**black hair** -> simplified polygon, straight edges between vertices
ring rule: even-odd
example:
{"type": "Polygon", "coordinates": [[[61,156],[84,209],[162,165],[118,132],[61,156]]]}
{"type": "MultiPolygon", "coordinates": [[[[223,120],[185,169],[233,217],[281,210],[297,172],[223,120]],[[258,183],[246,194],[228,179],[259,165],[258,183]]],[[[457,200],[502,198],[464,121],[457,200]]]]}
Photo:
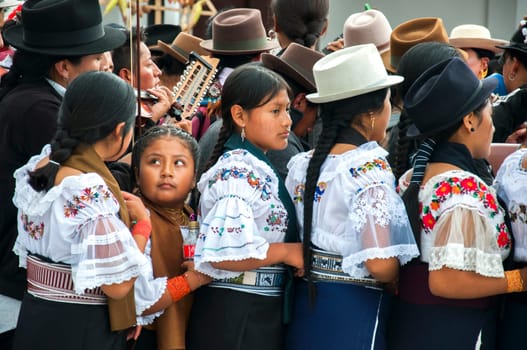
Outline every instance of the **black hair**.
{"type": "Polygon", "coordinates": [[[158,67],[163,73],[171,76],[173,75],[177,75],[181,76],[186,68],[186,64],[182,63],[170,55],[165,53],[155,58],[154,57],[154,61],[158,67]]]}
{"type": "MultiPolygon", "coordinates": [[[[112,51],[112,58],[114,65],[114,73],[119,74],[121,69],[135,70],[136,59],[137,55],[137,38],[138,40],[137,32],[133,27],[131,31],[127,29],[122,31],[126,33],[126,41],[120,47],[116,48],[112,51]],[[131,68],[131,61],[133,65],[135,65],[131,68]]],[[[145,33],[143,28],[140,28],[139,35],[139,40],[144,43],[146,39],[145,33]]]]}
{"type": "Polygon", "coordinates": [[[1,99],[16,86],[23,83],[31,83],[39,81],[46,77],[49,77],[51,69],[53,68],[54,64],[62,60],[66,59],[75,65],[79,65],[81,63],[83,56],[77,56],[73,55],[69,56],[56,56],[31,52],[21,49],[17,49],[13,57],[13,63],[10,69],[2,78],[0,84],[0,99],[1,99]]]}
{"type": "Polygon", "coordinates": [[[205,171],[215,164],[218,159],[223,152],[224,145],[228,138],[233,134],[235,127],[230,110],[232,106],[239,105],[245,110],[250,110],[264,105],[278,95],[280,91],[286,90],[291,98],[291,92],[289,87],[285,80],[278,74],[260,65],[251,64],[247,64],[234,69],[227,78],[223,86],[221,96],[221,114],[223,123],[219,133],[217,142],[213,150],[209,161],[204,170],[205,171]]]}
{"type": "Polygon", "coordinates": [[[129,145],[124,145],[124,136],[133,128],[136,111],[136,99],[132,87],[123,80],[112,74],[94,71],[81,74],[69,85],[58,113],[58,128],[51,143],[51,152],[49,156],[50,163],[29,173],[29,183],[37,191],[46,191],[53,187],[58,168],[57,164],[61,164],[69,158],[77,145],[81,143],[92,145],[110,135],[119,123],[124,122],[123,135],[120,151],[129,145]]]}
{"type": "Polygon", "coordinates": [[[271,7],[276,19],[276,24],[280,29],[290,40],[306,47],[311,47],[316,44],[327,21],[329,10],[329,0],[272,0],[271,7]]]}
{"type": "Polygon", "coordinates": [[[508,57],[515,58],[527,69],[527,53],[518,50],[512,49],[505,49],[503,54],[502,55],[504,58],[508,56],[508,57]]]}
{"type": "Polygon", "coordinates": [[[257,53],[229,55],[213,53],[213,57],[218,58],[220,61],[217,68],[219,72],[224,68],[235,68],[242,65],[253,62],[260,54],[259,52],[257,53]]]}
{"type": "Polygon", "coordinates": [[[181,141],[190,152],[194,163],[194,172],[196,175],[199,155],[199,147],[195,138],[190,134],[184,130],[181,129],[174,126],[166,125],[161,125],[159,126],[155,126],[149,129],[138,139],[134,145],[132,155],[132,169],[134,170],[134,174],[139,172],[140,168],[140,160],[146,148],[147,148],[156,140],[162,138],[173,138],[181,141]]]}
{"type": "Polygon", "coordinates": [[[490,60],[494,58],[495,57],[495,53],[492,51],[484,49],[476,48],[471,48],[476,54],[479,59],[486,57],[487,58],[490,60]]]}
{"type": "Polygon", "coordinates": [[[340,130],[350,127],[357,117],[366,113],[382,111],[388,91],[389,89],[385,88],[357,96],[332,102],[324,103],[320,105],[322,123],[323,127],[316,146],[307,168],[304,197],[303,248],[305,274],[310,279],[311,261],[311,253],[310,249],[311,241],[313,209],[314,196],[320,173],[321,167],[335,143],[340,130]]]}
{"type": "Polygon", "coordinates": [[[429,68],[442,61],[454,57],[461,57],[460,52],[454,47],[448,44],[440,42],[424,42],[416,45],[409,49],[402,57],[398,66],[397,74],[401,75],[406,79],[395,88],[395,96],[392,97],[393,104],[397,106],[401,109],[401,113],[399,121],[397,125],[398,133],[391,133],[390,137],[395,139],[390,140],[390,145],[395,146],[389,149],[388,161],[392,167],[395,177],[398,178],[407,170],[411,167],[409,163],[409,155],[416,151],[418,144],[416,140],[409,139],[406,135],[409,126],[412,124],[403,106],[400,105],[410,87],[421,74],[429,68]]]}

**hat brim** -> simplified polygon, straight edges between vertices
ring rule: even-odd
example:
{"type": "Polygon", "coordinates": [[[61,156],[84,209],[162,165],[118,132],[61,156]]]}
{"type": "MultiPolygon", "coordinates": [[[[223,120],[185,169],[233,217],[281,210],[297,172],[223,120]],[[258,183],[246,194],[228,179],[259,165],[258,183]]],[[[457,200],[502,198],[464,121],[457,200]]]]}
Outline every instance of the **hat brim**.
{"type": "Polygon", "coordinates": [[[516,43],[509,43],[509,45],[497,46],[499,48],[505,50],[512,50],[519,51],[523,53],[527,53],[527,45],[516,43]]]}
{"type": "Polygon", "coordinates": [[[169,45],[161,41],[158,41],[158,44],[159,50],[173,57],[180,62],[184,64],[188,63],[188,57],[186,57],[181,54],[175,50],[169,45]]]}
{"type": "Polygon", "coordinates": [[[478,93],[460,109],[460,111],[456,113],[456,117],[451,122],[447,123],[436,129],[432,131],[425,133],[421,133],[419,129],[413,124],[408,127],[406,134],[407,137],[412,138],[426,137],[439,132],[445,130],[459,122],[468,114],[473,111],[481,105],[491,94],[494,90],[498,84],[498,80],[494,78],[495,79],[485,79],[481,80],[482,85],[478,93]]]}
{"type": "Polygon", "coordinates": [[[261,58],[262,63],[265,67],[277,72],[285,75],[290,78],[310,92],[316,91],[316,85],[308,79],[295,69],[289,64],[276,55],[264,53],[261,58]]]}
{"type": "Polygon", "coordinates": [[[384,81],[375,84],[371,86],[366,87],[359,89],[344,91],[337,93],[326,95],[320,95],[318,92],[306,95],[306,97],[310,102],[317,103],[323,103],[335,101],[353,97],[371,92],[392,86],[400,83],[405,79],[401,76],[393,75],[392,76],[388,75],[384,81]]]}
{"type": "Polygon", "coordinates": [[[467,48],[471,48],[487,50],[495,53],[496,54],[501,52],[504,50],[499,46],[507,45],[509,41],[497,39],[472,38],[450,38],[449,43],[454,47],[462,49],[467,48]]]}
{"type": "MultiPolygon", "coordinates": [[[[111,50],[123,45],[126,40],[126,36],[123,31],[107,26],[104,27],[104,36],[90,43],[61,47],[47,47],[29,46],[24,43],[23,38],[23,27],[21,23],[8,28],[7,30],[3,32],[4,38],[12,47],[30,52],[55,56],[62,56],[66,55],[77,56],[82,56],[99,53],[111,50]]],[[[60,40],[56,43],[60,44],[60,40]]]]}
{"type": "Polygon", "coordinates": [[[228,55],[232,55],[247,54],[263,52],[271,50],[280,46],[277,40],[267,40],[265,45],[263,47],[255,49],[246,50],[240,49],[242,50],[219,50],[213,48],[213,40],[205,40],[200,43],[201,47],[210,52],[219,54],[228,55]]]}

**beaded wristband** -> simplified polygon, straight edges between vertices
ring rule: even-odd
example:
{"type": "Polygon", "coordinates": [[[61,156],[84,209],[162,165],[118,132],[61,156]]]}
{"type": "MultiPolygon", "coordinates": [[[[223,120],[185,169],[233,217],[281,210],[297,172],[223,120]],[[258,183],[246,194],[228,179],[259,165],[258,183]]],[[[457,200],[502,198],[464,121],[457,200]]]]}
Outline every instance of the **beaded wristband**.
{"type": "Polygon", "coordinates": [[[189,284],[186,278],[182,275],[168,279],[167,284],[167,288],[170,294],[172,301],[175,302],[179,300],[191,292],[189,284]]]}
{"type": "Polygon", "coordinates": [[[507,291],[508,293],[517,292],[522,292],[524,288],[524,284],[519,269],[515,269],[517,270],[505,271],[505,276],[507,280],[507,291]]]}
{"type": "Polygon", "coordinates": [[[149,220],[139,220],[138,222],[134,224],[131,231],[132,235],[140,235],[144,237],[145,237],[147,241],[149,239],[151,234],[152,228],[151,224],[149,220]]]}

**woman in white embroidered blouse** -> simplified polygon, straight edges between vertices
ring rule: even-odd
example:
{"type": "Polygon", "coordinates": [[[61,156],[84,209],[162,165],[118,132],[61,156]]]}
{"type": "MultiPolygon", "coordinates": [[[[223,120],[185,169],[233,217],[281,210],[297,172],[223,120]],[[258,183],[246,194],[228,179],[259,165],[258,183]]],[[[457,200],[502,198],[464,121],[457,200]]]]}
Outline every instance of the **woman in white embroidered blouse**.
{"type": "MultiPolygon", "coordinates": [[[[527,148],[521,148],[506,158],[498,170],[494,184],[498,195],[503,201],[510,219],[510,225],[514,241],[513,255],[511,264],[515,268],[519,268],[527,266],[527,165],[527,148]]],[[[498,340],[499,348],[503,349],[518,348],[527,348],[527,340],[520,336],[524,331],[524,326],[527,321],[527,296],[524,292],[508,296],[504,299],[503,308],[503,312],[499,320],[498,335],[498,340]]]]}
{"type": "Polygon", "coordinates": [[[403,77],[387,75],[380,56],[373,44],[350,47],[333,53],[318,61],[313,67],[318,93],[307,95],[308,100],[320,104],[323,127],[316,150],[296,155],[290,162],[286,185],[293,198],[303,235],[307,282],[302,280],[297,282],[293,322],[288,331],[287,349],[320,349],[367,348],[384,349],[386,344],[384,321],[388,306],[383,288],[383,283],[395,285],[399,267],[419,254],[402,201],[395,189],[395,179],[386,158],[387,152],[376,143],[384,138],[391,112],[389,87],[401,82],[403,77]],[[357,74],[363,77],[362,82],[351,78],[357,74]],[[316,291],[316,297],[310,299],[311,291],[316,291]],[[337,76],[343,80],[332,81],[337,76]]]}
{"type": "Polygon", "coordinates": [[[148,286],[151,294],[137,299],[137,311],[134,307],[133,285],[138,276],[147,276],[152,272],[142,251],[151,232],[149,217],[140,199],[130,194],[121,194],[116,181],[103,162],[118,159],[126,150],[131,139],[136,109],[135,94],[130,86],[115,76],[104,72],[91,72],[80,75],[68,88],[58,116],[59,128],[51,144],[45,146],[41,154],[33,157],[26,165],[15,172],[16,188],[13,200],[19,211],[18,235],[13,251],[19,255],[20,266],[27,268],[28,292],[24,298],[15,337],[14,349],[126,349],[126,332],[118,331],[137,325],[136,314],[151,306],[164,291],[166,280],[152,281],[148,286]],[[130,219],[137,222],[131,234],[127,225],[130,219]]]}
{"type": "Polygon", "coordinates": [[[425,138],[414,157],[414,167],[400,179],[400,184],[409,217],[421,249],[420,261],[408,265],[400,271],[399,301],[395,305],[389,325],[389,346],[394,349],[443,349],[448,348],[473,349],[479,341],[486,348],[495,348],[496,310],[490,297],[504,293],[524,291],[523,279],[527,277],[526,270],[505,271],[502,262],[508,255],[511,247],[511,240],[504,218],[504,213],[498,202],[495,191],[478,176],[478,169],[473,159],[488,158],[494,128],[492,123],[489,97],[498,82],[491,80],[480,81],[460,58],[451,58],[432,66],[417,79],[406,94],[404,106],[413,124],[408,131],[408,136],[425,138]]]}
{"type": "Polygon", "coordinates": [[[282,349],[284,328],[282,321],[284,285],[288,283],[284,264],[297,269],[297,275],[302,273],[303,264],[301,244],[297,242],[298,229],[293,205],[282,181],[265,155],[266,150],[282,149],[286,146],[291,123],[288,112],[290,103],[289,88],[284,80],[277,74],[263,67],[250,64],[236,68],[226,80],[222,91],[221,102],[223,125],[208,168],[201,177],[197,186],[201,194],[199,207],[201,220],[200,231],[195,254],[195,266],[197,270],[213,277],[212,283],[196,291],[187,334],[187,347],[194,349],[282,349]],[[207,336],[203,337],[203,329],[207,329],[207,336]]]}

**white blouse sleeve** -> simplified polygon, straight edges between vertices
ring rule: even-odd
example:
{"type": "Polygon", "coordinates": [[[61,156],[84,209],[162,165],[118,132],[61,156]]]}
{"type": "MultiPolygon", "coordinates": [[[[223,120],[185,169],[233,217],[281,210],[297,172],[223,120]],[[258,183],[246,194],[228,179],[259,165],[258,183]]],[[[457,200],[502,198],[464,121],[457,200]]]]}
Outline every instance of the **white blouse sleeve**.
{"type": "Polygon", "coordinates": [[[138,248],[128,228],[115,214],[115,200],[105,184],[91,188],[91,192],[84,189],[82,193],[73,193],[72,199],[65,206],[65,213],[69,209],[75,212],[75,221],[77,225],[73,234],[78,236],[76,243],[71,245],[71,254],[79,264],[72,264],[72,276],[76,292],[80,293],[87,288],[93,288],[105,284],[121,283],[148,272],[148,261],[138,248]]]}
{"type": "Polygon", "coordinates": [[[447,267],[464,271],[472,271],[487,277],[504,277],[504,271],[502,261],[509,253],[511,240],[504,218],[503,211],[499,206],[493,189],[484,184],[482,180],[469,173],[459,171],[430,179],[419,196],[421,203],[421,218],[423,229],[421,236],[422,245],[430,245],[423,254],[428,260],[430,270],[436,270],[447,267]]]}
{"type": "MultiPolygon", "coordinates": [[[[269,176],[272,170],[263,168],[264,162],[251,160],[255,157],[240,152],[234,151],[224,155],[216,165],[203,175],[198,185],[201,195],[200,202],[201,222],[194,260],[197,270],[218,279],[236,277],[242,273],[212,268],[211,262],[232,261],[238,261],[251,258],[258,259],[266,259],[269,241],[266,237],[271,237],[273,228],[258,220],[269,214],[272,210],[277,191],[276,177],[269,176]]],[[[286,224],[284,228],[277,229],[276,236],[278,240],[283,240],[286,224]]]]}
{"type": "Polygon", "coordinates": [[[366,187],[351,200],[347,226],[349,242],[349,248],[343,255],[343,270],[352,276],[365,277],[370,275],[364,264],[365,260],[380,258],[390,258],[395,257],[399,259],[402,266],[419,254],[403,202],[395,190],[385,183],[378,183],[366,187]]]}

